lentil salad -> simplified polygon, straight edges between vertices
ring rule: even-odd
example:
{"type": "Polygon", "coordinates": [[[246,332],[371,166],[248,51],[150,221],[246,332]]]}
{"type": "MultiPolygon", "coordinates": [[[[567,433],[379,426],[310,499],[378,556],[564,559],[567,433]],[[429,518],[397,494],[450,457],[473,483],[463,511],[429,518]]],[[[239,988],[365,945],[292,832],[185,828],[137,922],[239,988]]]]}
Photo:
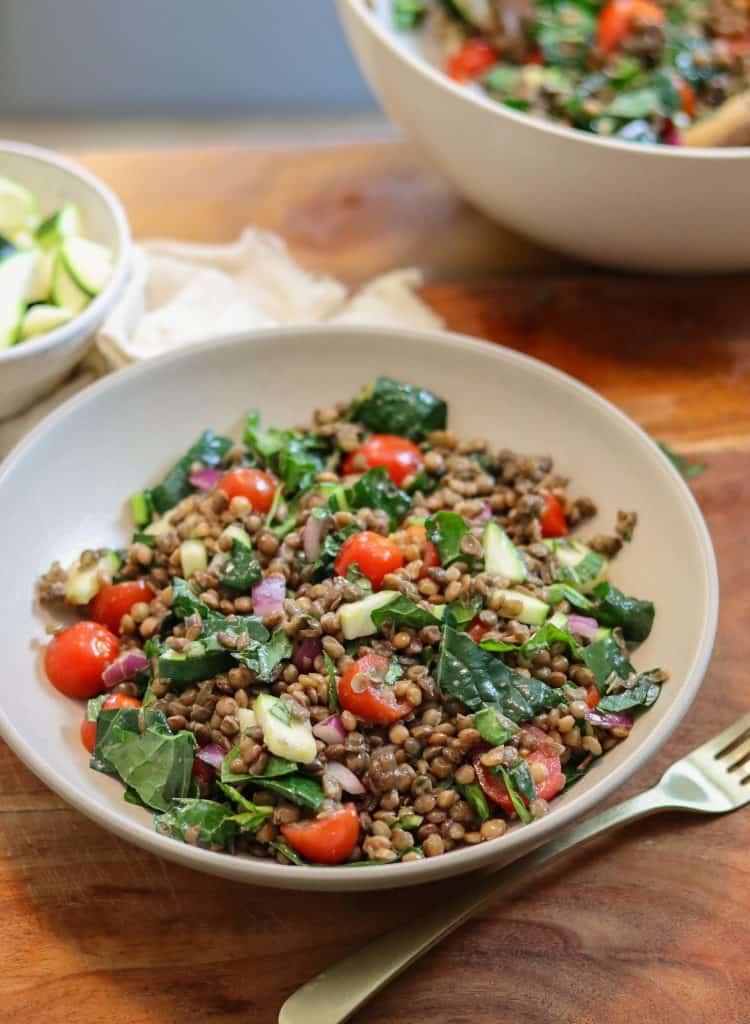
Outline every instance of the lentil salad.
{"type": "Polygon", "coordinates": [[[421,26],[429,41],[438,45],[447,74],[459,83],[476,83],[491,97],[512,108],[593,133],[629,141],[693,146],[750,145],[750,4],[745,0],[393,0],[394,26],[409,31],[421,26]]]}
{"type": "Polygon", "coordinates": [[[551,459],[492,450],[484,439],[459,440],[447,427],[447,403],[425,390],[381,377],[352,401],[316,411],[310,427],[262,431],[256,413],[248,416],[242,445],[207,430],[159,483],[130,501],[137,529],[125,551],[88,550],[67,571],[56,563],[39,583],[42,601],[73,605],[86,617],[53,635],[44,660],[51,683],[70,696],[89,699],[81,734],[93,768],[121,779],[126,799],[154,811],[157,830],[192,844],[295,864],[383,864],[421,859],[501,837],[512,824],[525,824],[550,812],[550,802],[631,731],[634,716],[655,703],[667,673],[633,669],[628,649],[648,637],[655,615],[651,602],[626,596],[609,582],[609,562],[633,536],[636,514],[620,511],[612,535],[572,536],[597,510],[591,498],[570,496],[551,459]]]}

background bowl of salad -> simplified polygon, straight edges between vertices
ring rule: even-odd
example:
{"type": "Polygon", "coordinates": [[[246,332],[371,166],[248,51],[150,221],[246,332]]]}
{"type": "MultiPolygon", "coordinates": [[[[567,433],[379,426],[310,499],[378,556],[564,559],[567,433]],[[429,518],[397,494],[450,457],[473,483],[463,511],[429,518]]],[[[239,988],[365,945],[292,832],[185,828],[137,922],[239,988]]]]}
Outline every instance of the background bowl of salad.
{"type": "MultiPolygon", "coordinates": [[[[660,747],[691,706],[710,656],[716,627],[718,592],[714,555],[702,516],[682,479],[650,439],[614,407],[571,378],[516,352],[452,334],[341,326],[279,329],[219,340],[133,366],[98,383],[55,412],[6,460],[0,473],[0,558],[17,597],[5,611],[4,671],[0,679],[0,732],[23,762],[57,793],[109,830],[161,856],[242,882],[292,888],[355,890],[416,884],[500,863],[545,840],[611,794],[660,747]],[[369,865],[288,864],[178,839],[155,829],[153,809],[125,799],[121,780],[92,769],[80,735],[87,704],[56,690],[45,673],[46,626],[61,624],[61,612],[47,612],[34,601],[37,579],[56,560],[69,567],[83,550],[102,545],[117,551],[128,545],[133,529],[128,497],[157,482],[208,425],[231,438],[241,438],[249,409],[256,409],[263,425],[287,428],[309,421],[312,411],[350,400],[382,375],[392,374],[422,397],[428,391],[446,401],[447,426],[460,438],[486,438],[492,448],[554,458],[556,471],[570,478],[571,493],[593,496],[599,512],[586,523],[584,538],[611,529],[620,508],[638,512],[638,526],[613,563],[611,581],[625,592],[654,602],[653,627],[632,657],[638,670],[659,667],[671,672],[654,704],[637,717],[624,742],[617,744],[551,802],[550,813],[489,841],[436,856],[369,865]],[[54,501],[39,501],[38,481],[42,478],[54,501]],[[122,423],[128,422],[128,440],[122,444],[122,423]]],[[[150,760],[142,780],[152,781],[150,760]]]]}
{"type": "Polygon", "coordinates": [[[52,389],[81,358],[89,342],[118,299],[126,281],[130,260],[130,233],[126,215],[117,197],[98,179],[74,163],[50,151],[29,145],[0,139],[0,418],[11,415],[52,389]]]}
{"type": "Polygon", "coordinates": [[[750,67],[747,5],[689,0],[498,0],[339,0],[339,9],[350,40],[368,80],[393,120],[415,141],[464,196],[494,218],[549,247],[599,264],[661,272],[731,271],[750,267],[750,235],[742,229],[750,214],[750,67]]]}

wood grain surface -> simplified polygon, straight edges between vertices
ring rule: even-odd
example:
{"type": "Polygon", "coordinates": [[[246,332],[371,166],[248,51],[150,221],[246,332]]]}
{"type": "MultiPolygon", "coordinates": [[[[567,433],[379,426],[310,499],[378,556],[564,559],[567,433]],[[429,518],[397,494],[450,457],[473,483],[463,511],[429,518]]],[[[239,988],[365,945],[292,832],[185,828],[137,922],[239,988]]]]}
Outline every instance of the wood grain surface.
{"type": "MultiPolygon", "coordinates": [[[[403,145],[278,153],[230,150],[87,154],[83,161],[121,192],[137,236],[158,234],[207,240],[228,240],[249,220],[282,232],[304,263],[355,282],[399,263],[418,263],[429,277],[424,294],[452,328],[501,342],[557,365],[600,390],[654,434],[707,461],[709,468],[692,483],[717,548],[723,603],[715,656],[694,708],[665,749],[618,794],[617,800],[652,783],[667,765],[750,707],[746,511],[750,503],[750,309],[747,279],[662,280],[599,274],[567,266],[489,223],[468,208],[403,145]]],[[[288,993],[341,955],[462,887],[460,878],[425,888],[369,895],[301,894],[241,887],[165,863],[103,832],[53,796],[0,742],[0,1020],[52,1024],[168,1024],[181,1021],[271,1024],[288,993]]],[[[360,1024],[496,1024],[749,1024],[750,966],[748,955],[750,809],[725,819],[657,818],[597,843],[552,870],[521,898],[493,909],[443,943],[357,1016],[360,1024]]]]}

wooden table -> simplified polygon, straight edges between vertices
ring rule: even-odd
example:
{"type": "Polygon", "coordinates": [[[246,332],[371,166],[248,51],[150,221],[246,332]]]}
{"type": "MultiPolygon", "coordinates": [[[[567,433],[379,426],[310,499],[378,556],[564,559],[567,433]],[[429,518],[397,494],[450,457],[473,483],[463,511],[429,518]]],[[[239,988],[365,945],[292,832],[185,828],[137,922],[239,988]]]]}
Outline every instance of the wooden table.
{"type": "MultiPolygon", "coordinates": [[[[399,263],[420,263],[429,277],[423,293],[452,327],[529,352],[565,369],[611,398],[653,434],[707,461],[710,468],[693,483],[716,545],[722,582],[722,608],[715,657],[695,706],[666,748],[618,794],[618,799],[654,782],[666,765],[750,707],[747,671],[750,649],[746,595],[750,452],[750,294],[747,279],[659,280],[581,272],[514,238],[466,207],[405,145],[294,152],[226,150],[88,154],[83,161],[123,196],[136,236],[159,235],[226,241],[248,221],[282,232],[303,262],[355,282],[399,263]]],[[[165,1024],[177,1021],[268,1024],[292,989],[354,947],[411,917],[462,883],[458,880],[400,893],[350,896],[299,894],[240,887],[167,864],[103,832],[52,794],[0,743],[0,1020],[52,1024],[165,1024]]],[[[546,1024],[746,1024],[750,1019],[750,960],[748,953],[750,810],[724,819],[657,818],[600,842],[549,873],[523,899],[488,912],[441,945],[359,1015],[362,1024],[490,1022],[546,1024]]]]}

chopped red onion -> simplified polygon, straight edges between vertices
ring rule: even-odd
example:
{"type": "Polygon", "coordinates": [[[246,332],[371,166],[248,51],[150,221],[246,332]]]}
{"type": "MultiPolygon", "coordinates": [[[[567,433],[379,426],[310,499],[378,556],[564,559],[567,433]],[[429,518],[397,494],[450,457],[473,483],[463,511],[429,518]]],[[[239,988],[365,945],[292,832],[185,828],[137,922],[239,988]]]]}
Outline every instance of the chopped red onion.
{"type": "Polygon", "coordinates": [[[633,720],[626,714],[610,712],[602,712],[595,708],[591,708],[586,713],[585,718],[590,724],[607,728],[617,727],[620,728],[631,729],[633,725],[633,720]]]}
{"type": "Polygon", "coordinates": [[[189,481],[191,485],[203,491],[209,491],[216,487],[223,475],[223,471],[218,469],[210,468],[205,468],[193,473],[189,477],[189,481]]]}
{"type": "Polygon", "coordinates": [[[253,610],[254,614],[261,616],[283,610],[284,601],[286,593],[286,582],[283,576],[272,576],[263,579],[254,586],[251,593],[253,610]]]}
{"type": "Polygon", "coordinates": [[[340,784],[342,790],[352,795],[360,795],[366,792],[365,788],[361,782],[353,772],[344,765],[338,762],[330,761],[327,765],[325,771],[340,784]]]}
{"type": "Polygon", "coordinates": [[[490,503],[485,501],[482,505],[482,510],[477,518],[480,523],[485,523],[491,519],[492,515],[492,509],[490,503]]]}
{"type": "Polygon", "coordinates": [[[599,628],[598,622],[594,619],[590,617],[573,614],[568,615],[568,627],[571,632],[585,639],[592,639],[596,634],[599,628]]]}
{"type": "Polygon", "coordinates": [[[677,128],[672,125],[665,133],[663,139],[663,143],[667,145],[676,146],[682,145],[681,135],[677,128]]]}
{"type": "Polygon", "coordinates": [[[326,522],[311,514],[307,518],[302,534],[303,548],[306,561],[310,563],[314,562],[318,556],[326,522]]]}
{"type": "Polygon", "coordinates": [[[133,678],[138,671],[149,667],[149,660],[141,650],[133,649],[124,652],[102,672],[102,679],[105,689],[110,689],[119,684],[133,678]]]}
{"type": "Polygon", "coordinates": [[[196,755],[198,759],[219,771],[226,756],[226,752],[217,744],[211,743],[199,749],[196,755]]]}
{"type": "Polygon", "coordinates": [[[346,730],[339,716],[334,714],[312,727],[312,731],[315,736],[327,744],[337,744],[343,742],[347,735],[346,730]]]}
{"type": "Polygon", "coordinates": [[[311,671],[315,660],[322,651],[321,641],[316,638],[305,638],[299,645],[293,655],[292,662],[299,672],[303,673],[307,673],[311,671]]]}

